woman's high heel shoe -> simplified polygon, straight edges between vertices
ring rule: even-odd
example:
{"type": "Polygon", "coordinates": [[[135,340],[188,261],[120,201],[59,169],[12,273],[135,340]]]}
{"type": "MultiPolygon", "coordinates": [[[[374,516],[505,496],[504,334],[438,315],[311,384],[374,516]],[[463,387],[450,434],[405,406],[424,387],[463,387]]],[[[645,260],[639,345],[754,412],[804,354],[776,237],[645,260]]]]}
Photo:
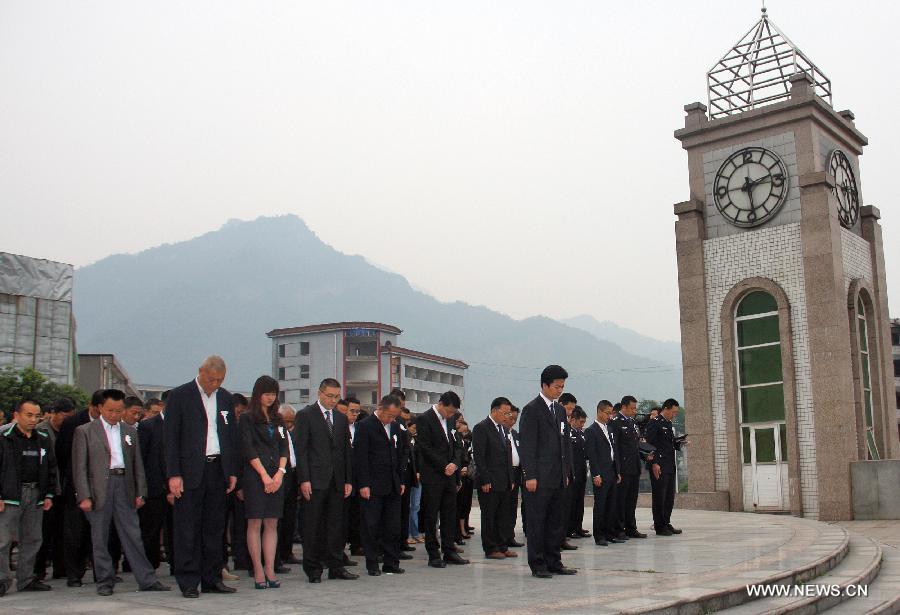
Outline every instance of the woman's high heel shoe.
{"type": "Polygon", "coordinates": [[[255,582],[254,580],[255,588],[255,589],[260,590],[265,589],[269,587],[268,582],[255,582]]]}
{"type": "Polygon", "coordinates": [[[267,577],[265,585],[269,588],[280,588],[281,584],[280,581],[276,580],[269,580],[267,577]]]}

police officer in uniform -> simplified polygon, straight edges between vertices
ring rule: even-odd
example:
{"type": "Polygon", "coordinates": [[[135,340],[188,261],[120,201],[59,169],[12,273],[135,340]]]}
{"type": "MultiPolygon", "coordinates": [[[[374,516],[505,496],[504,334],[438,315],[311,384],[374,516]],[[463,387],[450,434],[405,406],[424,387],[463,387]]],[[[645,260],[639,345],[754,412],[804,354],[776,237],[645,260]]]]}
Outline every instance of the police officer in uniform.
{"type": "Polygon", "coordinates": [[[662,410],[656,418],[648,422],[646,429],[646,441],[656,447],[655,458],[650,465],[650,477],[652,489],[652,506],[654,526],[657,535],[666,536],[681,534],[682,530],[672,527],[670,520],[674,502],[675,484],[675,468],[676,464],[675,451],[681,449],[682,441],[675,437],[672,421],[679,411],[679,403],[674,399],[669,398],[663,404],[662,410]]]}

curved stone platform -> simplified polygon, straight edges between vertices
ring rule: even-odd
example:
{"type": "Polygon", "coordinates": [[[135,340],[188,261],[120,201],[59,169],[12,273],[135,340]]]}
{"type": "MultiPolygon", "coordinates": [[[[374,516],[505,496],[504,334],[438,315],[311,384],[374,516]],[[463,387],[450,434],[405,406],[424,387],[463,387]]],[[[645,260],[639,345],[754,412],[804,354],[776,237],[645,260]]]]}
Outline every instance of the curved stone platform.
{"type": "MultiPolygon", "coordinates": [[[[466,544],[464,554],[473,564],[438,570],[428,568],[423,547],[419,545],[412,561],[402,562],[407,574],[308,585],[298,566],[282,577],[282,589],[257,591],[248,577],[232,583],[240,592],[229,596],[203,594],[198,600],[184,600],[176,590],[166,594],[137,592],[133,577],[127,574],[111,598],[98,597],[92,584],[76,589],[65,588],[65,581],[52,581],[53,592],[8,595],[0,600],[3,613],[101,613],[127,610],[129,614],[191,612],[222,614],[228,612],[305,613],[512,613],[702,613],[726,609],[737,612],[814,612],[832,604],[794,604],[782,611],[783,603],[748,602],[747,584],[805,583],[816,577],[852,579],[876,571],[874,550],[841,527],[788,516],[676,510],[674,523],[685,531],[681,536],[657,537],[650,530],[650,511],[638,508],[638,525],[650,537],[598,548],[590,538],[574,541],[580,549],[563,553],[564,563],[579,570],[577,575],[544,580],[531,577],[524,548],[517,550],[521,557],[500,561],[484,559],[478,533],[466,544]]],[[[473,525],[479,527],[477,506],[472,512],[473,525]]],[[[590,525],[590,510],[586,510],[585,525],[590,525]]],[[[854,600],[838,605],[838,609],[851,606],[854,600]]],[[[162,581],[175,585],[170,577],[162,581]]]]}

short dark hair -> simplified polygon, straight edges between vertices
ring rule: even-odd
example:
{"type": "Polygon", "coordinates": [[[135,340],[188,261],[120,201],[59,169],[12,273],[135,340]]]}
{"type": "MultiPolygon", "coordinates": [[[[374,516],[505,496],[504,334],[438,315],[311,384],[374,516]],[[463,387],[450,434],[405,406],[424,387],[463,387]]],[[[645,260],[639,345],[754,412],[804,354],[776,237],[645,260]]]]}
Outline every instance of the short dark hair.
{"type": "Polygon", "coordinates": [[[663,402],[662,409],[667,410],[680,405],[680,404],[677,400],[673,398],[669,398],[663,402]]]}
{"type": "Polygon", "coordinates": [[[417,423],[417,417],[415,416],[410,416],[410,418],[406,420],[406,423],[407,427],[414,425],[417,423]]]}
{"type": "Polygon", "coordinates": [[[559,397],[558,402],[561,405],[565,405],[569,403],[576,403],[577,405],[577,400],[575,396],[571,393],[565,392],[559,397]]]}
{"type": "Polygon", "coordinates": [[[635,403],[637,402],[636,398],[630,395],[624,395],[621,401],[621,405],[623,406],[627,406],[631,404],[631,403],[635,403]]]}
{"type": "Polygon", "coordinates": [[[353,396],[349,396],[344,400],[349,407],[350,404],[354,404],[361,405],[361,403],[357,397],[353,396]]]}
{"type": "Polygon", "coordinates": [[[31,404],[40,407],[39,403],[33,399],[29,398],[19,400],[15,405],[14,410],[17,413],[21,411],[22,407],[26,404],[31,404]]]}
{"type": "Polygon", "coordinates": [[[337,402],[336,406],[337,405],[348,407],[349,405],[349,401],[346,399],[341,399],[337,402]]]}
{"type": "Polygon", "coordinates": [[[622,405],[621,403],[616,403],[613,407],[613,411],[617,413],[620,412],[622,405]]]}
{"type": "Polygon", "coordinates": [[[75,403],[71,398],[67,397],[62,397],[55,402],[48,410],[52,413],[59,413],[70,412],[76,409],[75,403]]]}
{"type": "Polygon", "coordinates": [[[402,400],[395,395],[390,394],[381,398],[379,405],[380,408],[386,408],[394,406],[398,407],[402,407],[402,400]]]}
{"type": "Polygon", "coordinates": [[[612,408],[613,406],[611,402],[605,399],[602,399],[597,405],[597,410],[605,409],[608,408],[612,408]]]}
{"type": "Polygon", "coordinates": [[[564,380],[568,378],[568,373],[564,368],[558,365],[549,365],[543,369],[540,378],[541,385],[550,385],[556,380],[560,379],[564,380]]]}
{"type": "Polygon", "coordinates": [[[139,406],[143,409],[143,403],[139,397],[135,396],[127,396],[124,400],[124,408],[130,408],[134,406],[139,406]]]}
{"type": "Polygon", "coordinates": [[[144,407],[147,411],[148,410],[153,406],[158,405],[160,405],[164,403],[161,399],[157,398],[150,398],[145,402],[144,407]]]}
{"type": "Polygon", "coordinates": [[[512,406],[512,405],[509,399],[501,396],[494,399],[491,403],[491,410],[499,408],[503,405],[508,405],[512,406]]]}
{"type": "Polygon", "coordinates": [[[340,389],[341,387],[340,383],[336,379],[332,378],[326,378],[321,381],[318,391],[321,391],[327,388],[336,388],[340,389]]]}
{"type": "Polygon", "coordinates": [[[580,406],[576,406],[572,411],[571,418],[576,419],[583,419],[581,418],[587,419],[587,414],[580,406]]]}
{"type": "Polygon", "coordinates": [[[406,400],[406,395],[404,391],[402,389],[398,388],[393,388],[390,392],[389,394],[397,397],[404,401],[406,400]]]}
{"type": "Polygon", "coordinates": [[[101,402],[97,405],[101,405],[109,400],[118,401],[123,401],[125,398],[125,393],[118,389],[111,388],[102,390],[101,395],[101,402]]]}
{"type": "Polygon", "coordinates": [[[92,393],[91,398],[89,404],[91,406],[99,406],[103,404],[104,400],[103,394],[105,389],[97,389],[92,393]]]}
{"type": "Polygon", "coordinates": [[[160,397],[161,401],[165,403],[171,391],[172,390],[167,390],[162,393],[160,397]]]}
{"type": "Polygon", "coordinates": [[[458,409],[461,407],[461,401],[459,395],[453,391],[447,391],[440,396],[439,401],[442,405],[447,406],[451,406],[458,409]]]}
{"type": "Polygon", "coordinates": [[[246,396],[240,393],[233,393],[232,395],[233,405],[249,406],[249,401],[246,396]]]}

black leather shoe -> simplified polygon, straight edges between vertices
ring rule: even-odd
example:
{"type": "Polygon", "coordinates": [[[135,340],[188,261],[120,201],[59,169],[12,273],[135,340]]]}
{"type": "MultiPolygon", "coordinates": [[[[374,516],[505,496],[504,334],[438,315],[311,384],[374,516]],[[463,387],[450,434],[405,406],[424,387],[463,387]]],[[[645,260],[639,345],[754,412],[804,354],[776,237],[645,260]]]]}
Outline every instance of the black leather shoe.
{"type": "Polygon", "coordinates": [[[510,542],[508,546],[512,548],[517,547],[521,547],[525,546],[525,544],[514,540],[510,542]]]}
{"type": "Polygon", "coordinates": [[[440,559],[430,559],[428,563],[428,567],[439,568],[446,568],[446,562],[440,559]]]}
{"type": "Polygon", "coordinates": [[[69,579],[67,582],[67,587],[82,587],[83,583],[81,580],[75,579],[69,579]]]}
{"type": "Polygon", "coordinates": [[[564,541],[561,546],[560,548],[563,550],[577,550],[578,548],[577,546],[573,545],[567,541],[564,541]]]}
{"type": "Polygon", "coordinates": [[[628,530],[625,535],[631,538],[647,538],[647,535],[636,530],[628,530]]]}
{"type": "Polygon", "coordinates": [[[150,586],[145,588],[141,588],[140,591],[170,591],[171,589],[169,586],[165,585],[158,581],[150,586]]]}
{"type": "Polygon", "coordinates": [[[402,568],[398,567],[387,566],[383,566],[381,571],[387,574],[402,574],[406,571],[402,568]]]}
{"type": "Polygon", "coordinates": [[[115,575],[113,579],[113,582],[116,583],[121,583],[123,580],[121,576],[115,575]]]}
{"type": "Polygon", "coordinates": [[[286,574],[291,572],[291,568],[281,565],[283,566],[278,566],[274,567],[274,572],[277,574],[286,574]]]}
{"type": "Polygon", "coordinates": [[[342,580],[354,580],[359,578],[359,575],[352,573],[342,568],[337,569],[330,569],[328,575],[328,579],[331,580],[339,579],[342,580]]]}
{"type": "Polygon", "coordinates": [[[371,569],[367,571],[368,576],[379,576],[383,573],[378,569],[371,569]]]}
{"type": "Polygon", "coordinates": [[[210,593],[227,594],[234,593],[237,591],[235,588],[227,586],[221,581],[212,586],[203,588],[202,591],[204,593],[210,593]]]}
{"type": "Polygon", "coordinates": [[[628,535],[624,532],[619,532],[615,535],[617,539],[625,541],[629,539],[628,535]]]}
{"type": "Polygon", "coordinates": [[[195,588],[190,589],[182,590],[182,596],[185,598],[199,598],[199,591],[195,588]]]}
{"type": "Polygon", "coordinates": [[[401,547],[401,551],[408,552],[412,552],[416,551],[416,547],[413,546],[408,544],[403,544],[401,547]]]}
{"type": "Polygon", "coordinates": [[[667,529],[673,534],[681,534],[683,530],[674,528],[670,523],[668,526],[667,524],[667,529]]]}
{"type": "Polygon", "coordinates": [[[567,537],[569,538],[576,539],[580,539],[584,537],[578,532],[574,531],[567,533],[567,537]]]}
{"type": "Polygon", "coordinates": [[[627,542],[627,540],[622,539],[615,537],[609,537],[611,538],[607,538],[607,542],[611,544],[623,544],[627,542]]]}
{"type": "Polygon", "coordinates": [[[461,557],[456,553],[451,553],[444,556],[444,562],[455,565],[461,565],[470,564],[469,560],[465,559],[461,557]]]}
{"type": "Polygon", "coordinates": [[[602,539],[595,539],[595,545],[600,546],[608,546],[609,543],[606,540],[602,539]]]}
{"type": "Polygon", "coordinates": [[[577,574],[577,570],[572,568],[564,567],[566,566],[562,566],[558,568],[548,569],[552,574],[565,575],[573,575],[577,574]]]}
{"type": "Polygon", "coordinates": [[[36,579],[18,591],[48,591],[52,589],[51,586],[36,579]]]}
{"type": "Polygon", "coordinates": [[[671,536],[674,534],[666,528],[656,529],[656,535],[659,536],[671,536]]]}
{"type": "Polygon", "coordinates": [[[413,556],[407,553],[401,552],[398,555],[398,559],[403,560],[412,560],[413,556]]]}
{"type": "Polygon", "coordinates": [[[318,576],[313,576],[309,577],[309,583],[313,583],[313,584],[322,582],[321,575],[316,575],[318,576]]]}
{"type": "Polygon", "coordinates": [[[538,578],[551,578],[553,577],[552,573],[548,571],[541,570],[539,571],[532,571],[532,576],[538,578]]]}
{"type": "Polygon", "coordinates": [[[104,585],[102,586],[98,586],[96,592],[100,596],[111,596],[113,593],[113,587],[108,585],[104,585]]]}

